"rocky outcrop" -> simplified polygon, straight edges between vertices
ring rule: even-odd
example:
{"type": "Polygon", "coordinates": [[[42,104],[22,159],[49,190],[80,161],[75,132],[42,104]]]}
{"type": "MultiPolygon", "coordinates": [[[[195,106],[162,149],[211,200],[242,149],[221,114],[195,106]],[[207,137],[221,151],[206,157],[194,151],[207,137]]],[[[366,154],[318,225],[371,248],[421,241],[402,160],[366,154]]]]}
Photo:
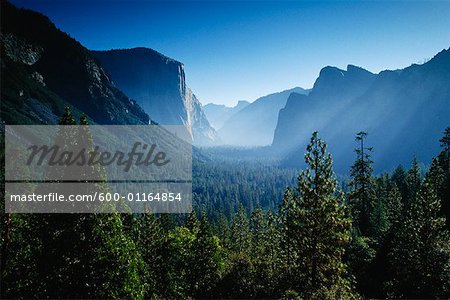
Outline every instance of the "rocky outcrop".
{"type": "Polygon", "coordinates": [[[21,63],[27,65],[32,65],[36,63],[42,55],[43,49],[42,47],[36,46],[30,44],[24,39],[16,36],[10,33],[2,34],[1,32],[0,37],[0,41],[4,48],[3,54],[5,55],[13,61],[17,63],[21,63]]]}
{"type": "Polygon", "coordinates": [[[204,112],[201,104],[199,101],[189,88],[187,88],[185,96],[185,106],[187,110],[188,122],[188,128],[191,128],[194,142],[196,145],[200,145],[207,146],[215,145],[219,142],[217,134],[215,130],[211,126],[204,112]]]}

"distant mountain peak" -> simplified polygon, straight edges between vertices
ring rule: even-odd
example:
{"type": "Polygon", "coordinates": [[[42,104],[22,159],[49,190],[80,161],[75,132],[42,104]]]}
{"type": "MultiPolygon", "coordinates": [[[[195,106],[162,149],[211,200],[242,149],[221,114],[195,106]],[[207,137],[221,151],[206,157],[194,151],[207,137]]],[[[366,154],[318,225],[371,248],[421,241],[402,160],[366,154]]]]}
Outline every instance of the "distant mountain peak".
{"type": "Polygon", "coordinates": [[[443,57],[446,56],[450,56],[450,46],[448,49],[444,49],[437,53],[433,58],[443,57]]]}
{"type": "Polygon", "coordinates": [[[321,69],[318,79],[322,78],[342,78],[351,75],[358,74],[373,75],[373,73],[361,67],[350,64],[348,64],[346,70],[343,70],[337,67],[333,66],[327,66],[321,69]]]}
{"type": "Polygon", "coordinates": [[[243,100],[239,100],[235,106],[231,107],[222,104],[218,104],[210,103],[204,106],[204,110],[208,120],[214,128],[219,129],[222,127],[227,120],[250,104],[248,101],[243,100]]]}
{"type": "Polygon", "coordinates": [[[332,75],[342,73],[346,71],[334,66],[326,66],[322,68],[319,74],[319,78],[321,76],[332,75]]]}
{"type": "Polygon", "coordinates": [[[357,66],[349,64],[346,71],[339,68],[332,66],[327,66],[321,69],[319,76],[314,84],[312,93],[320,93],[324,91],[335,91],[333,92],[346,90],[345,89],[346,84],[350,84],[355,81],[362,82],[371,81],[374,77],[376,75],[367,70],[357,66]]]}
{"type": "Polygon", "coordinates": [[[288,97],[293,93],[306,94],[310,91],[299,87],[294,88],[271,94],[259,98],[246,106],[227,120],[219,130],[218,132],[221,139],[226,145],[241,146],[247,147],[250,146],[258,146],[271,145],[277,121],[279,112],[286,104],[288,97]]]}
{"type": "Polygon", "coordinates": [[[246,105],[250,104],[250,102],[245,100],[239,100],[237,104],[235,105],[238,106],[246,105]]]}

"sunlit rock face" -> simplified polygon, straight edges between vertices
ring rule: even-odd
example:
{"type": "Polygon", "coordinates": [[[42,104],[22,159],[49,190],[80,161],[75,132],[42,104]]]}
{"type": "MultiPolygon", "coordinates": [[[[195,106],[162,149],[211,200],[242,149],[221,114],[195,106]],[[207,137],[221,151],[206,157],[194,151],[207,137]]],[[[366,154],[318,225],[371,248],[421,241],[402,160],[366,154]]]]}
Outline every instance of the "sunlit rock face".
{"type": "Polygon", "coordinates": [[[21,63],[30,66],[36,63],[42,55],[43,49],[42,47],[36,46],[28,43],[27,40],[10,33],[5,34],[1,33],[0,36],[0,40],[4,48],[4,53],[8,58],[17,63],[21,63]]]}
{"type": "Polygon", "coordinates": [[[444,50],[423,65],[413,65],[402,70],[384,71],[376,75],[357,67],[351,66],[344,70],[328,66],[321,71],[312,91],[308,96],[291,95],[285,107],[280,112],[273,144],[273,148],[284,155],[286,164],[299,166],[303,163],[303,154],[312,132],[317,130],[328,143],[333,156],[336,170],[342,173],[347,172],[355,157],[353,150],[356,145],[354,139],[356,133],[360,131],[368,131],[367,145],[374,147],[373,158],[376,170],[391,170],[400,163],[408,167],[414,156],[420,161],[428,161],[439,152],[439,139],[442,135],[445,127],[449,126],[450,112],[450,50],[444,50]]]}
{"type": "Polygon", "coordinates": [[[363,94],[375,80],[376,76],[368,71],[354,66],[349,65],[346,70],[342,70],[335,67],[325,67],[321,70],[312,90],[308,95],[292,94],[287,101],[286,106],[280,110],[280,111],[272,145],[276,149],[286,152],[292,151],[297,146],[309,141],[309,138],[312,132],[320,129],[327,125],[331,118],[336,115],[349,104],[351,100],[363,94]]]}
{"type": "Polygon", "coordinates": [[[130,49],[103,51],[92,51],[93,55],[100,61],[112,78],[114,84],[132,98],[136,100],[155,122],[166,125],[185,125],[191,133],[195,145],[210,145],[217,142],[217,136],[215,131],[210,125],[203,112],[201,104],[190,89],[186,86],[184,68],[183,64],[148,48],[134,48],[130,49]]]}

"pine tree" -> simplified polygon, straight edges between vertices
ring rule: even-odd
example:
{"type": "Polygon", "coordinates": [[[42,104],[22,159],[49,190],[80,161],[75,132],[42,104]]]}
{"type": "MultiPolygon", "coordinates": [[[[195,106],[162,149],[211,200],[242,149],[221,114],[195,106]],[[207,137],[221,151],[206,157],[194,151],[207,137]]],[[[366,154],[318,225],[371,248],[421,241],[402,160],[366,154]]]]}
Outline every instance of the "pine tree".
{"type": "Polygon", "coordinates": [[[394,182],[391,187],[389,191],[387,200],[386,205],[386,211],[388,224],[388,228],[398,227],[402,220],[402,217],[403,207],[401,195],[399,190],[394,182]]]}
{"type": "Polygon", "coordinates": [[[159,221],[154,214],[149,211],[147,211],[133,219],[134,221],[132,224],[132,236],[138,252],[141,256],[145,266],[142,275],[146,290],[145,299],[152,298],[159,295],[163,295],[165,291],[163,287],[167,285],[167,279],[164,272],[165,270],[164,266],[166,258],[165,256],[167,252],[167,238],[163,233],[159,221]]]}
{"type": "Polygon", "coordinates": [[[221,213],[218,220],[217,225],[216,233],[220,240],[221,244],[224,248],[228,248],[230,245],[230,235],[231,235],[229,223],[227,219],[223,213],[221,213]]]}
{"type": "Polygon", "coordinates": [[[200,223],[198,219],[194,210],[192,210],[188,217],[186,224],[186,226],[189,230],[195,234],[197,234],[198,231],[200,227],[200,223]]]}
{"type": "Polygon", "coordinates": [[[381,240],[384,236],[388,228],[388,224],[386,212],[385,199],[380,197],[375,198],[375,203],[370,219],[371,228],[370,232],[370,236],[372,236],[375,241],[381,240]]]}
{"type": "Polygon", "coordinates": [[[399,165],[394,171],[391,177],[391,181],[396,185],[400,193],[403,204],[407,203],[406,202],[407,194],[407,185],[406,181],[407,173],[403,167],[404,166],[399,165]]]}
{"type": "MultiPolygon", "coordinates": [[[[61,118],[60,117],[59,125],[76,125],[76,123],[75,118],[74,118],[70,108],[66,106],[64,110],[64,112],[61,118]]],[[[82,125],[84,125],[83,123],[82,125]]]]}
{"type": "Polygon", "coordinates": [[[271,243],[276,243],[276,234],[273,227],[273,223],[269,225],[269,222],[273,222],[273,220],[269,220],[269,216],[266,216],[260,208],[258,208],[253,211],[250,224],[251,229],[252,241],[251,255],[253,260],[254,272],[253,276],[255,291],[255,296],[258,298],[266,298],[272,296],[273,298],[274,280],[275,280],[274,275],[275,254],[271,247],[271,243]]]}
{"type": "Polygon", "coordinates": [[[176,227],[168,232],[167,233],[167,243],[166,255],[163,266],[164,276],[164,293],[162,297],[172,299],[184,299],[190,297],[193,291],[193,282],[195,279],[191,277],[194,258],[193,248],[196,237],[187,227],[176,227]]]}
{"type": "Polygon", "coordinates": [[[352,190],[348,196],[348,200],[351,210],[355,227],[359,229],[362,234],[368,236],[371,230],[371,216],[375,203],[375,195],[373,178],[372,176],[373,170],[371,157],[372,147],[366,147],[364,143],[367,136],[367,132],[358,132],[355,139],[359,143],[359,147],[355,149],[355,151],[357,158],[354,164],[352,165],[350,174],[351,178],[350,183],[352,190]]]}
{"type": "MultiPolygon", "coordinates": [[[[146,290],[141,280],[143,267],[141,258],[132,239],[124,233],[123,226],[120,216],[116,213],[106,214],[61,214],[44,214],[34,215],[32,219],[32,230],[29,234],[31,240],[38,240],[40,245],[39,251],[34,254],[36,264],[36,281],[33,285],[31,297],[44,298],[143,298],[146,290]]],[[[61,128],[57,143],[73,151],[76,147],[80,147],[78,134],[84,136],[84,146],[91,147],[91,141],[83,129],[78,130],[74,127],[61,128]]],[[[75,121],[69,108],[66,108],[59,125],[76,125],[75,121]]],[[[88,190],[79,190],[79,183],[74,183],[69,186],[73,190],[73,194],[88,193],[88,190]]],[[[66,179],[67,171],[61,169],[59,175],[62,180],[66,179]]],[[[87,120],[80,119],[87,126],[87,120]]],[[[93,169],[89,172],[98,172],[98,169],[93,169]]],[[[46,192],[37,190],[38,194],[46,192]]],[[[99,187],[95,183],[95,190],[99,187]]]]}
{"type": "Polygon", "coordinates": [[[447,158],[450,157],[450,127],[447,127],[444,132],[444,134],[442,138],[440,140],[440,144],[443,149],[443,150],[446,154],[447,158]]]}
{"type": "Polygon", "coordinates": [[[292,190],[288,187],[285,192],[278,212],[278,216],[280,227],[280,250],[281,267],[284,272],[283,276],[286,289],[294,286],[293,279],[293,270],[296,269],[295,263],[297,255],[294,245],[294,240],[295,236],[294,225],[296,221],[294,218],[294,213],[296,208],[298,199],[292,190]]]}
{"type": "Polygon", "coordinates": [[[219,279],[220,273],[223,267],[223,259],[224,257],[222,249],[219,243],[219,239],[213,235],[211,227],[205,212],[203,213],[201,219],[193,246],[192,253],[193,253],[190,270],[191,288],[191,295],[198,298],[212,297],[214,289],[219,279]]]}
{"type": "Polygon", "coordinates": [[[345,261],[349,268],[350,273],[355,277],[356,285],[356,291],[363,295],[370,297],[373,292],[374,273],[371,269],[376,258],[376,252],[373,239],[363,236],[356,230],[352,229],[351,232],[351,238],[350,242],[347,246],[345,253],[345,261]]]}
{"type": "Polygon", "coordinates": [[[386,204],[388,200],[388,193],[389,179],[387,174],[384,174],[375,180],[375,191],[374,206],[370,218],[370,236],[374,238],[378,242],[382,240],[389,226],[386,208],[386,204]]]}
{"type": "Polygon", "coordinates": [[[282,266],[283,268],[282,261],[280,245],[281,237],[279,225],[278,220],[276,216],[271,210],[266,213],[267,225],[265,236],[265,250],[264,254],[266,265],[266,270],[268,282],[266,286],[267,293],[264,296],[267,298],[274,298],[280,296],[278,288],[280,286],[280,282],[283,273],[281,270],[282,266]]]}
{"type": "Polygon", "coordinates": [[[159,221],[161,227],[165,232],[169,232],[171,230],[176,228],[175,220],[174,219],[172,215],[173,214],[166,213],[162,213],[164,214],[160,214],[159,221]]]}
{"type": "Polygon", "coordinates": [[[256,208],[253,212],[250,219],[251,239],[251,255],[257,259],[263,257],[265,249],[265,236],[267,228],[267,221],[263,212],[260,208],[256,208]]]}
{"type": "Polygon", "coordinates": [[[343,262],[344,247],[349,240],[350,219],[346,215],[346,208],[342,196],[337,190],[337,181],[334,176],[332,168],[332,160],[331,155],[327,153],[325,142],[318,138],[317,131],[312,136],[311,141],[307,148],[305,160],[309,168],[300,174],[298,180],[298,204],[292,216],[295,220],[293,228],[295,239],[295,246],[298,250],[297,265],[299,269],[299,291],[306,299],[347,299],[353,297],[350,281],[347,277],[346,266],[343,262]]]}
{"type": "Polygon", "coordinates": [[[416,199],[411,204],[406,213],[406,218],[396,233],[394,246],[388,256],[389,260],[391,279],[386,282],[385,289],[389,297],[412,298],[428,298],[447,297],[449,292],[450,272],[449,274],[450,244],[449,234],[445,227],[445,219],[439,216],[440,202],[430,181],[430,177],[426,177],[424,182],[416,195],[416,199]]]}
{"type": "Polygon", "coordinates": [[[242,204],[239,204],[238,212],[236,214],[233,219],[231,230],[232,248],[234,252],[241,254],[248,254],[250,249],[251,241],[250,226],[248,217],[245,209],[242,204]]]}
{"type": "Polygon", "coordinates": [[[414,158],[412,162],[411,168],[408,171],[406,177],[406,184],[407,190],[406,197],[406,201],[404,204],[404,209],[408,209],[411,204],[415,201],[416,197],[421,185],[421,177],[420,173],[421,171],[419,165],[419,164],[416,158],[414,158]]]}
{"type": "Polygon", "coordinates": [[[442,171],[443,181],[441,185],[436,185],[438,195],[441,200],[442,206],[441,210],[441,214],[446,217],[447,230],[450,230],[450,127],[445,128],[444,136],[440,140],[442,150],[437,159],[437,163],[442,171]]]}

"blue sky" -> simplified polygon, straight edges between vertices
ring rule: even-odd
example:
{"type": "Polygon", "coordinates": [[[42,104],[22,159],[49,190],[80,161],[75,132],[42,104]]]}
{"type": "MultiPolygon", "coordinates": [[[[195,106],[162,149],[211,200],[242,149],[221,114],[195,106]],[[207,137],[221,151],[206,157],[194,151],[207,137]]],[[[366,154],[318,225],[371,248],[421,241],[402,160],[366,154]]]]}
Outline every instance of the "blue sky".
{"type": "Polygon", "coordinates": [[[429,59],[442,49],[450,47],[450,1],[381,1],[334,1],[330,2],[314,1],[224,1],[170,1],[160,2],[145,0],[86,1],[56,0],[52,1],[30,0],[12,0],[16,5],[34,9],[47,15],[59,28],[68,33],[88,48],[98,50],[144,46],[154,49],[185,64],[187,83],[204,104],[211,102],[232,105],[239,100],[253,101],[260,96],[297,86],[311,88],[321,68],[328,65],[346,68],[347,64],[354,64],[375,72],[387,69],[401,68],[429,59]]]}

